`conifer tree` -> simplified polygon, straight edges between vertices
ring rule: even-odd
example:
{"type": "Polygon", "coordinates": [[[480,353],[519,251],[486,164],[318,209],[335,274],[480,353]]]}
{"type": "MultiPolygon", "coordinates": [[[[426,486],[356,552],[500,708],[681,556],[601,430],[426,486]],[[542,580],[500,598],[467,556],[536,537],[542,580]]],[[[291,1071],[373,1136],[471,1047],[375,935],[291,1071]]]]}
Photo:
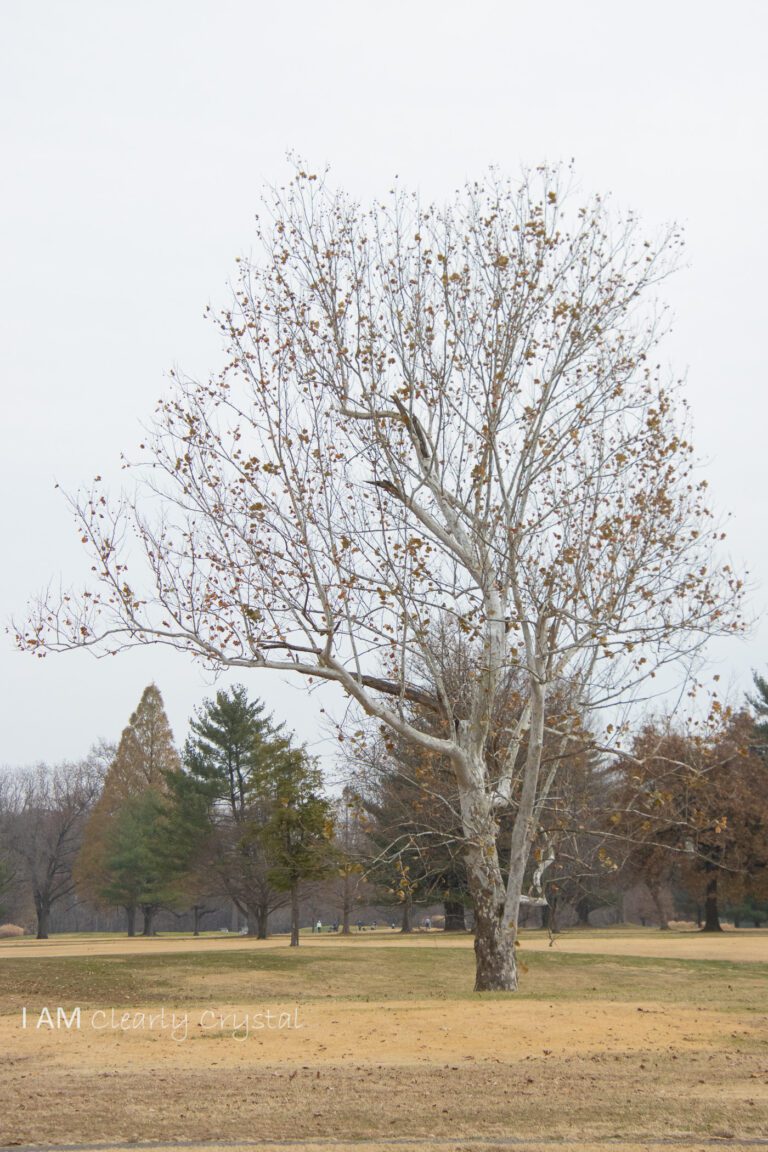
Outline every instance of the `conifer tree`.
{"type": "Polygon", "coordinates": [[[173,783],[179,805],[194,806],[194,796],[206,801],[208,839],[200,838],[200,851],[206,854],[220,891],[228,896],[247,920],[249,934],[266,938],[270,913],[289,902],[290,893],[277,887],[270,878],[271,863],[261,833],[273,815],[273,777],[277,763],[291,745],[257,699],[249,702],[245,687],[238,685],[205,701],[190,723],[191,732],[184,749],[184,773],[173,783]]]}
{"type": "Polygon", "coordinates": [[[320,770],[303,748],[288,748],[275,758],[268,796],[271,803],[271,815],[260,835],[270,861],[269,878],[278,890],[289,893],[291,904],[291,946],[299,946],[299,895],[302,882],[324,879],[329,873],[337,857],[333,841],[333,820],[331,803],[322,795],[322,778],[320,770]]]}
{"type": "Polygon", "coordinates": [[[754,731],[755,735],[760,742],[763,748],[768,747],[768,681],[757,672],[753,672],[753,682],[757,691],[754,696],[748,695],[747,700],[755,714],[754,731]]]}
{"type": "Polygon", "coordinates": [[[101,795],[87,824],[77,869],[79,886],[96,901],[120,904],[126,909],[129,935],[134,935],[136,909],[141,908],[144,917],[143,934],[151,935],[153,916],[162,901],[157,877],[169,866],[159,858],[162,840],[154,833],[163,798],[168,792],[168,777],[179,772],[181,766],[159,689],[152,683],[145,690],[121,737],[115,756],[106,774],[101,795]],[[154,854],[157,858],[151,864],[149,858],[154,854]]]}
{"type": "Polygon", "coordinates": [[[180,759],[176,749],[160,691],[155,684],[150,684],[143,693],[136,711],[131,715],[128,726],[123,731],[117,751],[105,781],[104,793],[111,801],[129,798],[151,786],[166,791],[166,773],[180,770],[180,759]]]}
{"type": "Polygon", "coordinates": [[[101,889],[102,899],[126,907],[153,907],[175,903],[178,894],[172,885],[177,874],[174,858],[166,851],[165,828],[165,798],[156,788],[150,788],[125,800],[117,811],[111,825],[109,842],[105,854],[104,880],[101,889]]]}

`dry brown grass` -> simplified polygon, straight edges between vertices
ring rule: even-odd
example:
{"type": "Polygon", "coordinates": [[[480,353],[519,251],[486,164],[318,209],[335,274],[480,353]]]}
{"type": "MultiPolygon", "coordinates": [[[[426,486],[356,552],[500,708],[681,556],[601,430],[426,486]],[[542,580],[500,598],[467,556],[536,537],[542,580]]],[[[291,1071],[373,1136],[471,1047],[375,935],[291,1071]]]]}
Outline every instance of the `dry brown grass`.
{"type": "Polygon", "coordinates": [[[370,934],[361,939],[315,938],[311,948],[290,951],[279,938],[265,946],[242,940],[114,941],[45,942],[32,951],[11,940],[0,947],[0,1079],[7,1102],[0,1111],[0,1144],[28,1145],[197,1141],[209,1148],[233,1143],[316,1142],[316,1147],[391,1149],[395,1138],[434,1149],[493,1148],[524,1140],[526,1149],[555,1140],[584,1151],[615,1140],[627,1151],[663,1140],[688,1149],[717,1142],[762,1141],[768,1132],[768,966],[751,958],[768,954],[767,934],[730,934],[713,944],[701,937],[644,933],[571,936],[553,949],[523,946],[529,966],[520,997],[470,994],[472,958],[465,941],[431,937],[410,940],[370,934]],[[114,1006],[132,1013],[175,1009],[188,1017],[185,1039],[174,1038],[169,1027],[94,1028],[92,1013],[114,1006]],[[203,1012],[251,1013],[297,1010],[300,1029],[252,1029],[244,1040],[232,1020],[217,1028],[200,1027],[203,1012]],[[80,1030],[36,1028],[39,1010],[82,1005],[80,1030]],[[705,957],[688,958],[699,941],[705,957]],[[26,1004],[28,1028],[22,1029],[20,1010],[26,1004]]]}
{"type": "Polygon", "coordinates": [[[0,925],[0,939],[13,938],[19,938],[24,937],[25,931],[23,927],[13,924],[8,923],[0,925]]]}

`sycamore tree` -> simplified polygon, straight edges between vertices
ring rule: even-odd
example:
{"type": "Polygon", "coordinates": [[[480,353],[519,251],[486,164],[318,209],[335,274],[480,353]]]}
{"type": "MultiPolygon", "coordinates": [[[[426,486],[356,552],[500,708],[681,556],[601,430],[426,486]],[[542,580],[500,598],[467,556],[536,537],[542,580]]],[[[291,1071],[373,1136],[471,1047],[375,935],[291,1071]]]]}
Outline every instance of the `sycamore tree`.
{"type": "MultiPolygon", "coordinates": [[[[383,202],[365,208],[301,169],[285,187],[265,194],[251,259],[242,260],[231,304],[218,318],[227,349],[223,370],[202,382],[177,374],[146,439],[135,493],[111,501],[98,484],[71,502],[94,574],[86,590],[41,599],[18,634],[21,646],[38,653],[84,646],[107,654],[134,644],[164,642],[217,666],[268,669],[336,684],[356,705],[400,736],[450,759],[456,778],[463,852],[475,915],[476,989],[516,988],[514,946],[521,890],[542,797],[553,786],[556,768],[541,769],[547,698],[566,683],[576,714],[629,699],[661,667],[687,661],[710,635],[738,629],[739,580],[712,557],[720,532],[705,504],[676,383],[660,369],[654,350],[666,327],[655,289],[676,263],[681,242],[676,229],[648,240],[633,217],[613,215],[602,196],[577,199],[562,172],[539,168],[518,185],[492,173],[437,207],[397,189],[383,202]],[[431,641],[440,621],[452,621],[472,648],[472,672],[460,715],[456,713],[431,641]],[[495,702],[511,669],[520,674],[526,690],[501,766],[484,756],[495,702]],[[444,734],[427,733],[409,721],[408,706],[421,701],[444,719],[444,734]],[[497,810],[513,804],[514,819],[504,868],[497,852],[497,810]]],[[[557,735],[570,740],[567,717],[557,735]]]]}

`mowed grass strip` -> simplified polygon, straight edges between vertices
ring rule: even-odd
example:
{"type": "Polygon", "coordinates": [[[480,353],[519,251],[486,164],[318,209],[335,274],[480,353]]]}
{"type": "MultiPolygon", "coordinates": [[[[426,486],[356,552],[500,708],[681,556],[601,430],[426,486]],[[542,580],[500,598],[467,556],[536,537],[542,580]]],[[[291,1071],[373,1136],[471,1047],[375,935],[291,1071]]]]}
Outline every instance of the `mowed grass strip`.
{"type": "MultiPolygon", "coordinates": [[[[355,1001],[473,999],[474,957],[467,947],[409,947],[405,940],[399,947],[357,949],[343,944],[328,949],[255,949],[251,951],[90,957],[42,958],[3,956],[0,962],[0,1013],[7,1014],[36,1003],[101,1007],[159,1003],[182,1004],[209,1002],[234,1003],[328,1000],[355,1001]]],[[[642,958],[520,951],[521,977],[518,999],[557,1001],[569,1000],[644,1001],[737,1011],[768,1011],[768,964],[642,958]]],[[[490,993],[483,998],[508,995],[490,993]]]]}

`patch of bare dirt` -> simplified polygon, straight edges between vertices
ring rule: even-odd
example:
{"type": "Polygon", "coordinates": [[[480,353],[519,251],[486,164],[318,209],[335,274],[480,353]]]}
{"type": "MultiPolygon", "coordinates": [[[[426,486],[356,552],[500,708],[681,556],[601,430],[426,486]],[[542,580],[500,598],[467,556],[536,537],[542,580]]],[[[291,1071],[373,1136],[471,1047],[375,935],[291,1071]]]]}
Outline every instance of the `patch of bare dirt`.
{"type": "Polygon", "coordinates": [[[756,1138],[768,1131],[768,1039],[765,1018],[644,1004],[507,1002],[483,1001],[270,1005],[274,1026],[244,1028],[244,1016],[265,1010],[258,1006],[190,1007],[184,1029],[157,1017],[158,1009],[131,1009],[134,1019],[81,1015],[79,1026],[37,1027],[39,1008],[23,1025],[19,1015],[0,1019],[0,1073],[7,1102],[0,1112],[0,1144],[59,1144],[92,1142],[286,1140],[386,1140],[395,1136],[441,1141],[478,1137],[576,1140],[666,1138],[756,1138]],[[222,1012],[215,1029],[203,1013],[222,1012]]]}
{"type": "Polygon", "coordinates": [[[698,1140],[761,1138],[768,1129],[768,1107],[755,1097],[754,1086],[759,1063],[753,1055],[726,1062],[721,1056],[648,1057],[615,1054],[583,1058],[535,1056],[528,1060],[408,1066],[367,1065],[275,1067],[246,1060],[240,1068],[165,1067],[161,1062],[138,1071],[110,1062],[100,1071],[60,1067],[48,1069],[43,1079],[25,1062],[4,1071],[5,1103],[0,1121],[0,1144],[51,1145],[108,1141],[112,1143],[165,1142],[287,1141],[321,1140],[333,1147],[371,1140],[439,1141],[457,1149],[464,1139],[560,1140],[570,1145],[610,1139],[637,1143],[662,1137],[686,1146],[698,1140]],[[706,1099],[692,1094],[701,1079],[710,1085],[706,1099]],[[739,1092],[723,1099],[721,1086],[739,1083],[739,1092]]]}
{"type": "Polygon", "coordinates": [[[149,1064],[182,1068],[217,1067],[239,1068],[249,1063],[335,1065],[352,1061],[394,1066],[476,1061],[517,1060],[539,1055],[716,1050],[727,1036],[743,1046],[768,1040],[767,1018],[654,1004],[611,1003],[598,1001],[547,1004],[525,1000],[365,1002],[287,1004],[192,1005],[180,1008],[154,1006],[113,1009],[82,1009],[74,1020],[71,1006],[58,1019],[56,1005],[27,1007],[26,1019],[18,1012],[0,1018],[0,1051],[87,1072],[117,1061],[121,1068],[143,1069],[149,1064]]]}

